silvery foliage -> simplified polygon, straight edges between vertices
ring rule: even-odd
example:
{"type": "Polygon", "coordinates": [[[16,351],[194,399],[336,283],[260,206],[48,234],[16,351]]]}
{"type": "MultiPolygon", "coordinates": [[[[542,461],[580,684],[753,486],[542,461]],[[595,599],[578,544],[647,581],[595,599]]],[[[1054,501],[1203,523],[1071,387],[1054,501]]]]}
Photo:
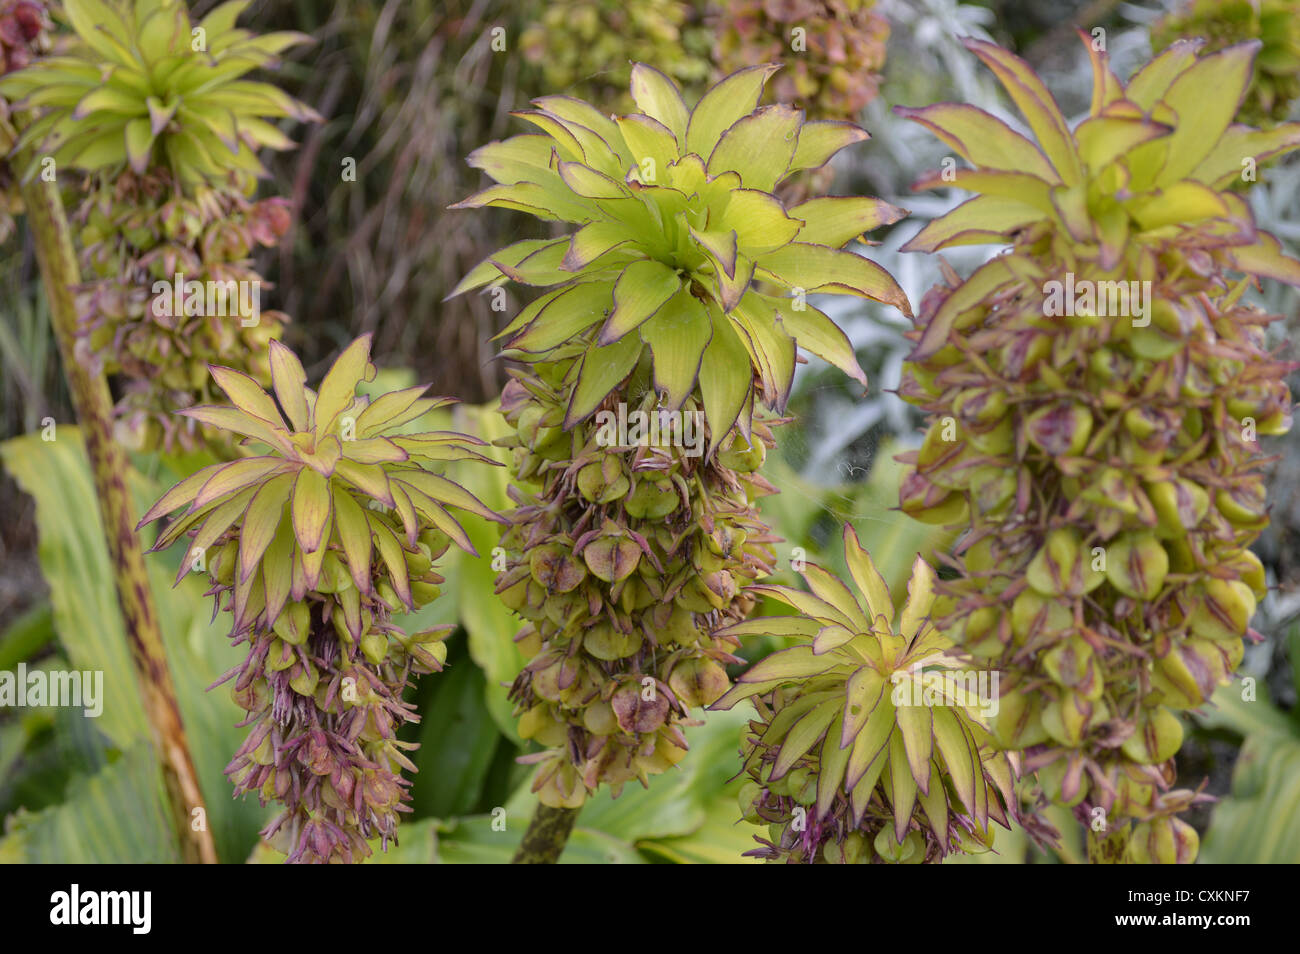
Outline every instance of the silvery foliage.
{"type": "MultiPolygon", "coordinates": [[[[842,179],[839,191],[860,187],[912,212],[871,251],[871,257],[895,276],[916,309],[926,290],[941,279],[937,258],[898,251],[929,219],[937,217],[969,197],[952,189],[945,195],[911,193],[910,184],[921,171],[940,167],[949,153],[945,146],[919,125],[896,117],[889,108],[898,103],[913,105],[947,99],[965,101],[1004,117],[1010,116],[998,98],[995,81],[959,43],[962,36],[992,39],[986,29],[995,16],[989,9],[952,0],[881,0],[877,8],[890,21],[889,57],[881,95],[868,106],[861,121],[873,139],[848,154],[837,170],[842,179]],[[900,87],[920,76],[928,85],[924,92],[900,87]]],[[[895,309],[841,296],[812,296],[810,302],[827,313],[846,332],[871,380],[871,391],[864,399],[857,388],[832,377],[826,365],[815,357],[797,370],[795,392],[810,404],[805,414],[806,457],[797,462],[805,476],[817,484],[834,484],[861,478],[872,453],[868,434],[895,435],[903,446],[917,443],[920,418],[913,409],[890,392],[899,385],[903,360],[911,347],[903,336],[911,323],[895,309]]],[[[996,251],[980,246],[944,254],[957,271],[967,273],[996,251]]]]}

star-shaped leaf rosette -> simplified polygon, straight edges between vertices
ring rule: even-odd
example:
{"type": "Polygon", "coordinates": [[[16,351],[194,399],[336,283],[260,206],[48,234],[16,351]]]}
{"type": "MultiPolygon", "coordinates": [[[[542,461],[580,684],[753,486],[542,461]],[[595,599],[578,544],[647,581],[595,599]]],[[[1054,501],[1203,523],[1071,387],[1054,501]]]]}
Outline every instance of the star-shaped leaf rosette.
{"type": "Polygon", "coordinates": [[[269,120],[284,117],[306,120],[319,119],[313,110],[269,84],[245,80],[246,73],[275,64],[279,52],[311,39],[303,33],[281,32],[257,36],[234,25],[249,3],[245,0],[223,3],[194,25],[184,0],[64,0],[61,6],[75,36],[62,55],[43,58],[0,81],[0,94],[22,109],[36,109],[40,116],[25,128],[16,148],[36,147],[24,176],[33,175],[47,156],[53,158],[58,169],[71,168],[114,176],[128,167],[139,175],[154,164],[168,168],[176,180],[189,188],[206,181],[224,181],[232,168],[248,192],[265,171],[255,154],[261,148],[288,149],[293,143],[269,120]]]}
{"type": "Polygon", "coordinates": [[[475,553],[453,509],[491,520],[500,519],[468,490],[438,472],[450,461],[494,462],[474,449],[482,441],[453,431],[404,432],[403,427],[451,401],[427,396],[424,385],[369,398],[358,394],[359,385],[375,376],[368,335],[350,344],[314,391],[306,387],[304,369],[289,349],[273,340],[270,357],[275,398],[244,374],[214,366],[211,374],[233,405],[187,408],[179,413],[240,436],[249,456],[202,469],[166,493],[145,515],[140,526],[185,507],[157,539],[155,551],[190,537],[177,580],[201,564],[211,576],[216,607],[232,612],[231,638],[250,647],[244,664],[226,676],[253,729],[227,770],[239,792],[284,802],[285,810],[267,829],[293,861],[359,860],[370,853],[367,838],[393,838],[408,784],[399,771],[414,768],[396,737],[397,727],[416,716],[401,696],[410,675],[440,670],[446,652],[440,641],[451,627],[408,635],[391,618],[436,599],[441,578],[432,566],[452,542],[475,553]]]}
{"type": "Polygon", "coordinates": [[[534,784],[540,800],[554,810],[573,810],[604,783],[617,795],[623,784],[666,771],[686,753],[682,724],[726,689],[735,640],[715,633],[753,608],[743,586],[772,572],[775,539],[754,502],[775,490],[758,472],[787,403],[800,345],[867,384],[847,337],[806,295],[839,292],[911,309],[893,277],[844,245],[904,213],[872,197],[821,197],[787,208],[772,192],[783,179],[825,164],[840,149],[868,138],[859,127],[843,122],[804,122],[803,113],[785,106],[757,106],[773,65],[745,69],[718,82],[691,110],[666,76],[640,63],[632,70],[631,93],[638,112],[612,117],[571,97],[545,96],[519,115],[542,131],[485,145],[468,158],[497,182],[459,207],[498,206],[577,226],[568,236],[518,241],[476,266],[454,293],[513,281],[540,290],[506,327],[502,356],[517,362],[500,402],[512,434],[515,509],[501,543],[508,557],[496,584],[504,602],[529,622],[517,639],[528,662],[512,687],[522,734],[544,746],[534,784]]]}
{"type": "Polygon", "coordinates": [[[739,797],[746,820],[768,826],[768,836],[750,855],[791,863],[934,863],[950,853],[981,853],[993,846],[990,818],[1007,828],[1018,807],[1014,790],[1015,763],[991,745],[985,711],[996,706],[996,684],[985,674],[963,669],[947,652],[952,644],[929,621],[936,575],[929,564],[917,557],[908,585],[908,598],[897,611],[886,584],[850,526],[844,526],[845,555],[855,589],[818,565],[806,564],[802,573],[810,591],[775,585],[755,585],[749,592],[773,597],[798,615],[754,618],[723,630],[734,637],[773,634],[807,640],[773,653],[749,669],[711,709],[724,709],[752,697],[758,714],[743,745],[744,770],[750,777],[739,797]]]}
{"type": "Polygon", "coordinates": [[[887,303],[911,314],[906,296],[884,268],[842,247],[867,232],[900,219],[906,212],[869,197],[816,197],[787,210],[772,193],[779,182],[801,171],[820,167],[842,148],[869,138],[865,130],[846,122],[805,122],[802,111],[782,105],[757,107],[766,79],[779,67],[768,65],[741,70],[715,85],[691,111],[673,82],[652,67],[635,65],[630,90],[640,112],[611,118],[588,104],[561,95],[535,99],[536,109],[515,114],[543,130],[490,144],[473,152],[468,161],[498,182],[452,208],[505,207],[580,226],[571,236],[515,242],[478,265],[452,294],[509,280],[550,290],[526,306],[504,331],[509,357],[534,362],[553,356],[554,349],[581,338],[584,355],[564,417],[566,429],[590,416],[648,349],[665,409],[680,409],[698,384],[717,445],[748,405],[755,380],[765,403],[781,412],[789,396],[798,344],[867,384],[845,334],[802,296],[814,292],[844,293],[887,303]]]}

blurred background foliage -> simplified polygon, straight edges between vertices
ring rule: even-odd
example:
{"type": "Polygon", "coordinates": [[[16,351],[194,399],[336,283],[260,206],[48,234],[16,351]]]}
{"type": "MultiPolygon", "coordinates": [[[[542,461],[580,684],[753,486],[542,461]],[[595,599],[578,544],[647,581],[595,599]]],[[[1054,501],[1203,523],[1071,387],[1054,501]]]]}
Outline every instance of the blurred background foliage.
{"type": "MultiPolygon", "coordinates": [[[[1068,116],[1087,109],[1087,59],[1072,26],[1098,27],[1121,76],[1175,36],[1202,30],[1217,44],[1259,37],[1266,45],[1249,108],[1268,122],[1297,117],[1300,15],[1294,0],[1090,0],[649,0],[255,0],[245,18],[256,30],[300,29],[317,41],[284,64],[278,82],[326,118],[301,132],[298,150],[272,157],[263,193],[291,199],[295,223],[289,239],[257,265],[276,285],[265,304],[292,315],[286,336],[315,378],[344,343],[370,331],[386,388],[419,380],[463,400],[452,424],[491,440],[505,427],[491,404],[505,378],[487,340],[525,303],[511,287],[505,311],[493,312],[485,295],[442,301],[455,282],[490,251],[533,233],[526,217],[499,210],[489,217],[446,211],[482,184],[463,158],[475,147],[520,130],[510,113],[540,94],[568,93],[622,110],[630,60],[648,60],[697,94],[721,71],[769,57],[787,66],[773,89],[817,118],[856,118],[874,138],[839,158],[830,192],[875,194],[913,214],[876,235],[872,256],[896,275],[914,303],[939,279],[938,260],[897,251],[927,220],[958,204],[958,192],[911,194],[910,183],[945,157],[933,138],[888,108],[960,99],[1010,119],[991,79],[956,40],[969,34],[1009,45],[1043,73],[1068,116]],[[804,50],[792,50],[793,29],[807,24],[804,50]]],[[[0,250],[0,668],[104,669],[105,716],[41,707],[0,712],[0,861],[166,861],[178,858],[129,665],[83,449],[73,424],[29,244],[20,226],[0,250]],[[57,441],[41,439],[49,418],[58,422],[57,441]]],[[[474,520],[468,530],[483,559],[450,556],[444,594],[412,626],[456,622],[446,673],[424,678],[413,693],[423,721],[406,727],[419,767],[399,845],[376,862],[506,862],[534,804],[505,688],[521,664],[512,639],[518,624],[492,593],[495,528],[474,520]]],[[[913,558],[951,546],[950,536],[897,512],[898,453],[918,442],[914,412],[893,395],[907,349],[905,321],[872,304],[834,299],[815,302],[846,329],[873,384],[867,396],[815,358],[799,368],[791,414],[765,473],[781,491],[761,509],[783,538],[781,567],[801,557],[842,571],[835,542],[840,521],[852,523],[893,587],[902,587],[913,558]]],[[[1247,650],[1240,683],[1221,689],[1214,708],[1193,717],[1180,759],[1180,785],[1205,788],[1220,800],[1189,813],[1202,836],[1204,862],[1300,862],[1300,492],[1300,429],[1271,440],[1273,525],[1257,546],[1272,588],[1253,623],[1264,639],[1247,650]]],[[[584,807],[564,862],[735,862],[752,845],[750,827],[737,823],[735,755],[746,711],[736,710],[689,730],[692,749],[678,770],[584,807]]],[[[224,689],[204,689],[237,660],[193,577],[173,591],[167,576],[180,554],[150,557],[169,656],[220,856],[225,862],[280,860],[257,844],[264,810],[232,799],[221,769],[238,744],[238,710],[224,689]]],[[[1300,241],[1300,161],[1262,169],[1248,196],[1261,223],[1295,250],[1300,241]]],[[[1062,850],[1044,855],[1021,832],[999,833],[998,850],[965,863],[1080,861],[1077,823],[1058,811],[1062,850]]],[[[137,504],[206,460],[135,457],[137,504]]],[[[1285,319],[1272,328],[1284,356],[1296,358],[1300,311],[1294,292],[1276,286],[1257,299],[1285,319]]],[[[507,507],[504,469],[471,482],[489,506],[507,507]]],[[[971,247],[944,256],[964,274],[997,250],[971,247]]],[[[750,663],[779,645],[770,637],[744,647],[750,663]]]]}

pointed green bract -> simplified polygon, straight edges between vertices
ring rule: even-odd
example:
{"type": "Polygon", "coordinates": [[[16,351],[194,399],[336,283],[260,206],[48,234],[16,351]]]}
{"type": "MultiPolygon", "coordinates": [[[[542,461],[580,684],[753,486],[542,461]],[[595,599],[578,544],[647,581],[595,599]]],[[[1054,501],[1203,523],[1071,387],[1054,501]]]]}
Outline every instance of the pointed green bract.
{"type": "MultiPolygon", "coordinates": [[[[949,269],[917,319],[899,393],[930,415],[923,446],[906,454],[900,508],[921,520],[963,528],[953,579],[914,581],[938,592],[933,621],[970,658],[1001,671],[1006,683],[991,731],[1001,748],[1022,753],[1048,801],[1074,808],[1080,819],[1104,813],[1122,841],[1133,821],[1171,831],[1175,814],[1202,798],[1190,789],[1169,789],[1182,730],[1172,711],[1199,707],[1238,664],[1265,576],[1249,547],[1267,522],[1258,435],[1283,433],[1290,425],[1291,402],[1284,375],[1294,367],[1269,353],[1264,328],[1275,318],[1241,301],[1248,281],[1269,278],[1300,285],[1300,262],[1283,255],[1277,239],[1260,230],[1234,183],[1262,161],[1300,146],[1300,123],[1261,132],[1232,122],[1250,79],[1258,44],[1240,44],[1198,57],[1198,42],[1178,41],[1123,83],[1087,37],[1094,81],[1090,113],[1072,129],[1023,60],[984,42],[967,43],[1003,83],[1033,132],[1033,142],[987,114],[954,103],[898,112],[925,125],[973,164],[954,183],[980,195],[927,225],[907,247],[927,251],[985,241],[1010,247],[962,281],[949,269]]],[[[955,727],[935,717],[940,751],[961,746],[955,727]]],[[[931,174],[918,187],[947,185],[931,174]]]]}

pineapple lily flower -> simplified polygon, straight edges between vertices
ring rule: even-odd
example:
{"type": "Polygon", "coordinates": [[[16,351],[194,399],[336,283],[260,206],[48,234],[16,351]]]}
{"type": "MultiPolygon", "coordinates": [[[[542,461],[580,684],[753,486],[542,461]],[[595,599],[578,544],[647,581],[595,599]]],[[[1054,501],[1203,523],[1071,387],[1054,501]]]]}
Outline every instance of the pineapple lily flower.
{"type": "Polygon", "coordinates": [[[762,846],[749,854],[789,862],[934,862],[952,852],[983,852],[993,845],[990,818],[1007,828],[1016,812],[1014,759],[994,750],[981,710],[990,692],[970,689],[977,681],[948,654],[951,644],[930,621],[936,574],[918,555],[913,567],[905,603],[896,611],[889,589],[848,524],[842,538],[854,589],[819,566],[807,564],[802,574],[811,592],[778,585],[753,585],[750,594],[770,596],[793,609],[797,615],[757,618],[721,630],[732,637],[774,634],[806,640],[773,653],[749,669],[711,709],[725,709],[753,697],[758,713],[742,751],[748,781],[740,796],[746,820],[769,826],[770,840],[755,836],[762,846]]]}
{"type": "Polygon", "coordinates": [[[231,639],[249,646],[246,661],[220,681],[234,679],[234,698],[249,714],[250,734],[227,770],[239,793],[257,791],[261,800],[278,799],[286,809],[263,834],[279,834],[290,861],[358,860],[369,854],[368,837],[393,838],[407,783],[399,771],[413,768],[395,731],[416,715],[400,697],[410,674],[440,670],[446,649],[439,643],[450,627],[407,635],[391,618],[435,599],[441,579],[432,566],[451,542],[475,552],[451,508],[495,521],[499,518],[470,492],[435,471],[450,460],[492,461],[472,448],[482,441],[451,431],[403,433],[400,428],[450,401],[424,396],[425,387],[404,388],[370,400],[356,393],[360,383],[375,377],[366,336],[345,349],[315,392],[305,386],[306,376],[296,356],[277,341],[270,344],[274,399],[247,376],[221,367],[210,371],[233,405],[183,409],[181,413],[242,437],[250,456],[204,468],[170,490],[144,515],[140,527],[184,507],[158,538],[155,551],[189,536],[189,547],[177,580],[204,556],[216,606],[232,612],[231,639]]]}
{"type": "Polygon", "coordinates": [[[523,736],[541,744],[533,787],[548,810],[575,810],[603,783],[612,789],[665,771],[682,758],[687,744],[680,728],[693,710],[725,692],[735,639],[715,631],[746,616],[754,603],[742,586],[771,572],[775,538],[759,516],[754,500],[775,490],[757,472],[772,439],[771,426],[788,401],[798,344],[866,383],[846,336],[804,297],[807,292],[846,293],[911,309],[896,282],[877,265],[841,246],[904,213],[873,198],[823,197],[787,207],[771,193],[782,180],[825,164],[839,149],[867,138],[864,130],[843,122],[809,122],[788,106],[757,107],[772,65],[743,70],[719,82],[690,110],[672,80],[639,63],[630,82],[637,113],[612,117],[567,96],[545,96],[520,115],[542,131],[483,146],[468,160],[497,182],[457,207],[501,206],[578,226],[566,237],[518,241],[477,265],[452,294],[513,281],[543,290],[501,333],[507,340],[502,356],[517,362],[500,403],[513,434],[516,509],[501,543],[507,555],[497,592],[528,623],[516,639],[528,661],[512,688],[523,736]],[[634,417],[698,422],[700,444],[617,433],[609,421],[634,417]]]}
{"type": "MultiPolygon", "coordinates": [[[[1300,286],[1300,262],[1284,255],[1276,238],[1257,229],[1248,203],[1230,188],[1248,164],[1300,146],[1300,123],[1260,131],[1232,122],[1251,75],[1257,42],[1198,57],[1198,42],[1178,42],[1122,83],[1090,43],[1094,81],[1090,115],[1071,130],[1038,77],[1020,58],[973,39],[966,45],[996,74],[1026,118],[1033,141],[969,105],[945,104],[896,111],[927,126],[971,163],[954,181],[979,195],[924,227],[907,248],[923,251],[993,241],[1012,245],[962,281],[950,270],[921,306],[900,393],[931,415],[923,447],[902,457],[910,466],[900,494],[902,509],[922,520],[969,527],[954,562],[958,578],[941,583],[935,621],[968,653],[1002,669],[1006,688],[993,732],[1003,747],[1023,751],[1048,800],[1074,807],[1080,821],[1107,814],[1120,858],[1131,819],[1128,860],[1190,861],[1196,856],[1195,830],[1173,815],[1203,796],[1168,788],[1183,730],[1173,710],[1199,708],[1240,662],[1256,601],[1264,595],[1264,568],[1248,548],[1267,522],[1257,434],[1280,434],[1290,426],[1289,368],[1264,347],[1268,315],[1241,302],[1250,280],[1269,278],[1300,286]]],[[[939,185],[937,173],[916,185],[939,185]]]]}

